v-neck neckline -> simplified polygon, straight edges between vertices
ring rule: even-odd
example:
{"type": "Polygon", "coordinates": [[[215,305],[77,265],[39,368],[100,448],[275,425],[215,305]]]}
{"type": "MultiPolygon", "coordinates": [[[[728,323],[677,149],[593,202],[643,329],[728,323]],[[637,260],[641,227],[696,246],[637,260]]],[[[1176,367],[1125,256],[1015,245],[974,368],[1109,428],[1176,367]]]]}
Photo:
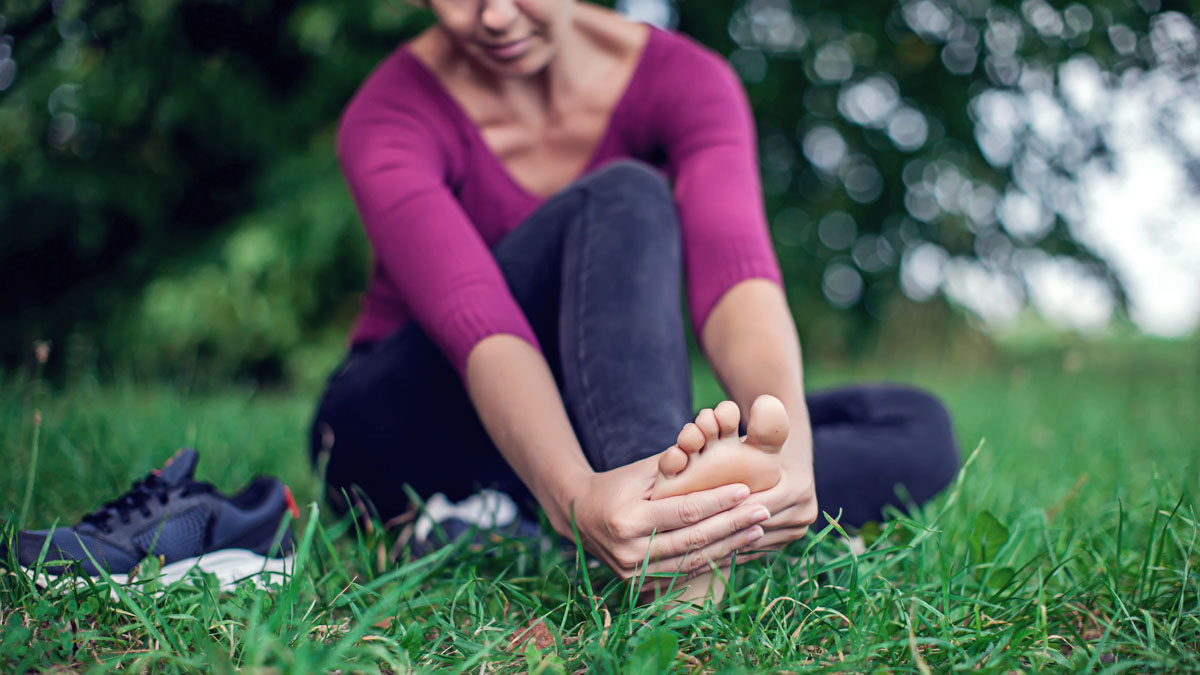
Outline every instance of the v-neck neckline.
{"type": "MultiPolygon", "coordinates": [[[[473,141],[478,144],[493,166],[509,184],[525,198],[541,203],[553,195],[540,195],[528,189],[517,180],[485,141],[480,130],[459,102],[452,96],[432,69],[413,54],[405,44],[400,51],[417,67],[418,72],[429,81],[430,88],[446,101],[457,117],[460,124],[468,128],[473,141]]],[[[635,66],[624,89],[609,112],[606,124],[582,169],[567,184],[577,181],[593,169],[610,139],[616,122],[645,68],[649,51],[659,29],[652,24],[644,23],[648,30],[648,34],[640,49],[635,66]]]]}

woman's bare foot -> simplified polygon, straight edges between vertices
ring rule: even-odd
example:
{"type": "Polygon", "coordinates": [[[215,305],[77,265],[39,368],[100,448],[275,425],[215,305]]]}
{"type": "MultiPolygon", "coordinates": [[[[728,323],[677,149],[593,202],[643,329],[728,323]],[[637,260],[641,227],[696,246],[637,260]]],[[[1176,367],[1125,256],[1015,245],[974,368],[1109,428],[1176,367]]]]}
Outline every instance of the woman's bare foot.
{"type": "MultiPolygon", "coordinates": [[[[789,422],[785,408],[777,398],[762,394],[751,405],[746,437],[739,439],[737,435],[741,412],[732,401],[724,401],[714,409],[705,409],[698,414],[694,423],[688,423],[679,434],[676,445],[662,453],[659,463],[659,474],[651,492],[651,499],[658,499],[695,492],[733,483],[745,483],[752,492],[766,490],[777,484],[781,477],[780,452],[789,432],[789,422]]],[[[710,599],[716,605],[724,595],[726,569],[702,573],[674,587],[683,591],[676,601],[699,605],[710,599]]],[[[658,589],[650,589],[642,594],[643,600],[648,601],[654,598],[658,589]]]]}
{"type": "Polygon", "coordinates": [[[781,473],[779,453],[788,435],[789,423],[785,408],[777,398],[762,394],[751,405],[746,437],[739,439],[737,434],[740,417],[738,406],[731,401],[724,401],[712,409],[704,409],[698,414],[694,423],[688,423],[680,432],[676,444],[661,454],[659,462],[659,474],[651,492],[651,499],[660,499],[704,490],[735,483],[745,483],[752,492],[766,490],[778,483],[781,473]]]}

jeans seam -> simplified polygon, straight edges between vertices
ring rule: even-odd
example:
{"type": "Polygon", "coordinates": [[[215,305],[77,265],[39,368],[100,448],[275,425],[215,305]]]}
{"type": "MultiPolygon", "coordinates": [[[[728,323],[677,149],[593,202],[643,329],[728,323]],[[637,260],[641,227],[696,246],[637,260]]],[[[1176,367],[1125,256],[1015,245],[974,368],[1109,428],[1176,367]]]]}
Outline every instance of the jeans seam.
{"type": "MultiPolygon", "coordinates": [[[[587,331],[583,329],[584,304],[590,267],[589,263],[591,236],[591,228],[593,200],[590,187],[583,187],[581,191],[583,201],[579,223],[581,229],[580,262],[577,284],[578,291],[573,310],[575,314],[576,345],[575,354],[576,366],[575,370],[579,379],[581,404],[585,409],[587,418],[584,422],[595,437],[595,442],[602,447],[607,447],[608,429],[603,423],[604,417],[598,414],[593,400],[594,394],[587,379],[585,335],[587,331]]],[[[600,448],[591,448],[589,454],[603,460],[608,455],[600,448]]],[[[600,470],[608,470],[608,466],[602,466],[600,470]]]]}

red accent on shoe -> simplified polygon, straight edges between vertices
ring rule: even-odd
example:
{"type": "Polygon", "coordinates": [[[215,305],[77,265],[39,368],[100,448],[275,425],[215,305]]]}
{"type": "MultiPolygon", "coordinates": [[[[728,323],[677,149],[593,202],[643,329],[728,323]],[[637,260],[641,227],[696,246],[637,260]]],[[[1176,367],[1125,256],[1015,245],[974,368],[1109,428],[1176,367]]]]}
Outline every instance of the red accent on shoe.
{"type": "Polygon", "coordinates": [[[286,502],[293,519],[298,519],[300,512],[289,487],[284,484],[283,489],[286,502]]]}
{"type": "Polygon", "coordinates": [[[156,476],[162,476],[162,471],[169,467],[177,458],[183,452],[184,448],[180,448],[167,460],[161,469],[157,468],[151,470],[151,473],[156,476]]]}

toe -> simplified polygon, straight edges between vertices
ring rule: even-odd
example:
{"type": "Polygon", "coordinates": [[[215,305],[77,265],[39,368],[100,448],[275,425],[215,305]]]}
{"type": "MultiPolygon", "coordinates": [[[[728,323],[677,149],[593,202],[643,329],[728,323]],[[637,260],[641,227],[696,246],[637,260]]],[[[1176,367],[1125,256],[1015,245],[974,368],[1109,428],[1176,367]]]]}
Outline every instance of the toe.
{"type": "Polygon", "coordinates": [[[757,446],[767,452],[778,452],[787,438],[789,431],[789,421],[785,408],[777,398],[769,395],[760,395],[752,405],[747,426],[747,435],[746,442],[757,446]]]}
{"type": "Polygon", "coordinates": [[[705,408],[699,412],[694,423],[700,428],[707,440],[717,439],[719,435],[720,428],[713,410],[709,408],[705,408]]]}
{"type": "Polygon", "coordinates": [[[682,429],[677,438],[677,447],[687,453],[693,453],[697,452],[703,448],[706,442],[705,435],[695,423],[688,423],[682,429]]]}
{"type": "Polygon", "coordinates": [[[677,446],[673,446],[661,454],[659,464],[659,469],[663,476],[669,478],[679,474],[686,466],[688,462],[688,454],[677,446]]]}
{"type": "Polygon", "coordinates": [[[738,407],[734,402],[726,400],[717,405],[714,411],[714,414],[718,423],[721,437],[725,437],[737,434],[740,420],[740,412],[738,407]]]}

